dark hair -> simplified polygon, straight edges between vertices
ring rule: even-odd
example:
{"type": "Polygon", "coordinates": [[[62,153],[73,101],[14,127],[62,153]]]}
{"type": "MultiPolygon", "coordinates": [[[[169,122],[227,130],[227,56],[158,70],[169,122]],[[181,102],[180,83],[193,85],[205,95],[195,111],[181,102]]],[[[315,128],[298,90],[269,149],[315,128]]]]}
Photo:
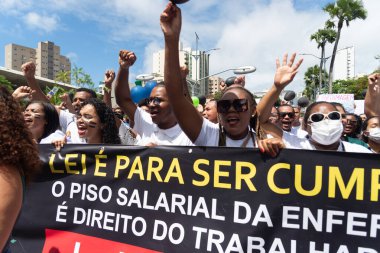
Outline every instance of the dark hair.
{"type": "Polygon", "coordinates": [[[342,107],[345,113],[346,113],[346,110],[342,104],[337,102],[328,102],[331,104],[338,110],[337,106],[338,107],[342,107]]]}
{"type": "Polygon", "coordinates": [[[317,101],[319,102],[315,102],[309,105],[306,110],[304,115],[303,122],[302,127],[303,125],[303,130],[306,130],[308,121],[310,114],[311,110],[316,106],[322,104],[329,104],[335,107],[336,108],[332,103],[325,101],[317,101]]]}
{"type": "Polygon", "coordinates": [[[362,134],[361,133],[362,126],[363,122],[361,118],[357,115],[353,113],[345,113],[344,117],[345,116],[351,116],[355,117],[356,121],[357,121],[356,126],[354,130],[351,134],[347,135],[353,138],[358,138],[358,135],[362,134]]]}
{"type": "Polygon", "coordinates": [[[37,145],[33,139],[32,135],[26,126],[20,105],[15,101],[9,92],[5,87],[0,86],[0,161],[0,165],[10,165],[15,167],[19,170],[20,174],[25,176],[27,182],[40,168],[41,163],[40,163],[37,145]]]}
{"type": "MultiPolygon", "coordinates": [[[[361,127],[362,132],[366,131],[367,129],[369,120],[373,119],[374,118],[378,118],[380,121],[380,116],[371,116],[367,118],[362,124],[362,129],[361,127]]],[[[363,134],[362,135],[362,140],[367,143],[368,143],[368,137],[363,134]]]]}
{"type": "Polygon", "coordinates": [[[31,104],[37,104],[42,105],[45,116],[45,120],[47,123],[44,128],[44,131],[40,139],[36,141],[40,142],[41,139],[45,138],[56,131],[56,130],[60,128],[59,117],[55,107],[51,104],[46,102],[40,101],[31,101],[27,106],[31,104]]]}
{"type": "Polygon", "coordinates": [[[292,105],[286,104],[282,104],[284,105],[278,105],[280,106],[276,107],[277,112],[280,113],[279,110],[281,107],[290,107],[294,113],[294,109],[292,105]]]}
{"type": "MultiPolygon", "coordinates": [[[[254,95],[247,89],[239,85],[233,85],[228,87],[223,91],[222,98],[225,93],[234,89],[238,89],[244,91],[248,96],[248,100],[250,101],[250,105],[256,107],[257,105],[254,95]]],[[[253,116],[251,116],[249,125],[251,129],[255,130],[257,134],[258,138],[260,138],[262,131],[260,130],[260,126],[258,120],[257,113],[253,116]]]]}
{"type": "Polygon", "coordinates": [[[76,92],[86,92],[90,94],[91,98],[97,98],[97,95],[95,91],[91,89],[85,88],[81,87],[83,88],[79,88],[74,92],[78,93],[76,92]]]}
{"type": "Polygon", "coordinates": [[[86,105],[91,105],[94,107],[97,114],[100,120],[103,125],[103,128],[101,129],[102,139],[102,143],[107,144],[121,144],[121,142],[115,120],[114,114],[112,110],[102,101],[98,99],[94,98],[90,98],[84,102],[82,108],[86,105]]]}

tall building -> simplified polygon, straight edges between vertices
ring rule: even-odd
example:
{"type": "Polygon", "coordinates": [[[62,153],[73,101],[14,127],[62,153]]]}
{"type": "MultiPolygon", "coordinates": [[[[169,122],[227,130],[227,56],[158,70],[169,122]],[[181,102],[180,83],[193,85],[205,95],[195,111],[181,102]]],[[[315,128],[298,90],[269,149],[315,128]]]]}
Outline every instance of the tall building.
{"type": "Polygon", "coordinates": [[[219,77],[215,76],[211,76],[213,77],[209,77],[208,80],[209,83],[208,84],[209,91],[208,94],[211,95],[215,95],[216,92],[220,91],[220,87],[219,85],[220,83],[223,79],[219,77]]]}
{"type": "Polygon", "coordinates": [[[355,51],[354,47],[346,47],[348,48],[341,49],[337,51],[336,57],[334,65],[333,78],[333,80],[345,80],[350,79],[355,77],[355,51]]]}
{"type": "MultiPolygon", "coordinates": [[[[195,51],[190,48],[183,48],[181,41],[179,44],[179,57],[180,65],[182,66],[186,64],[189,68],[188,83],[189,89],[192,96],[208,95],[209,90],[208,85],[208,81],[206,77],[209,75],[209,55],[203,51],[195,51]]],[[[165,51],[161,50],[153,53],[153,72],[155,76],[163,78],[164,74],[164,61],[165,51]]]]}
{"type": "Polygon", "coordinates": [[[45,42],[39,42],[36,49],[18,45],[16,44],[9,44],[5,46],[5,67],[10,69],[17,70],[21,71],[21,65],[29,61],[35,61],[36,65],[36,75],[42,77],[54,80],[60,71],[71,71],[71,65],[70,61],[67,57],[60,55],[60,47],[49,41],[45,42]]]}

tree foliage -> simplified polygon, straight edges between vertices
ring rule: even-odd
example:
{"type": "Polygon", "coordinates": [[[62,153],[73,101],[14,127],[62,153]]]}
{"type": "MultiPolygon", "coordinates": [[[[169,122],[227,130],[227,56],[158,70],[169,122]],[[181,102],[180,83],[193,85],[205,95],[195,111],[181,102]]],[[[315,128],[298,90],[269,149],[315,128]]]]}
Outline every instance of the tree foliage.
{"type": "Polygon", "coordinates": [[[310,101],[315,101],[316,97],[318,93],[322,93],[319,90],[320,77],[320,73],[322,73],[322,77],[325,81],[328,77],[327,74],[324,70],[320,71],[320,67],[318,65],[314,65],[316,66],[309,67],[305,73],[304,78],[305,84],[305,88],[303,92],[303,95],[307,97],[310,101]]]}
{"type": "Polygon", "coordinates": [[[331,3],[326,5],[323,10],[329,14],[330,18],[326,23],[327,28],[334,28],[335,26],[337,32],[330,64],[329,73],[329,93],[332,93],[332,85],[333,71],[335,59],[343,25],[349,26],[350,22],[356,19],[366,19],[367,15],[367,11],[365,9],[361,0],[337,0],[336,3],[331,3]]]}
{"type": "Polygon", "coordinates": [[[4,86],[11,92],[13,91],[13,87],[12,83],[8,80],[7,80],[5,76],[1,75],[0,76],[0,85],[4,86]]]}

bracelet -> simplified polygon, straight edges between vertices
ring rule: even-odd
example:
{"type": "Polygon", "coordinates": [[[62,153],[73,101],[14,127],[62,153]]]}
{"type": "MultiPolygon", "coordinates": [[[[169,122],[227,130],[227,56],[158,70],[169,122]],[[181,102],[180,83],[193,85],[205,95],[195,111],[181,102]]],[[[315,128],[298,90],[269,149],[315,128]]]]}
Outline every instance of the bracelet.
{"type": "Polygon", "coordinates": [[[110,93],[111,89],[105,86],[103,88],[104,93],[105,92],[110,93]]]}

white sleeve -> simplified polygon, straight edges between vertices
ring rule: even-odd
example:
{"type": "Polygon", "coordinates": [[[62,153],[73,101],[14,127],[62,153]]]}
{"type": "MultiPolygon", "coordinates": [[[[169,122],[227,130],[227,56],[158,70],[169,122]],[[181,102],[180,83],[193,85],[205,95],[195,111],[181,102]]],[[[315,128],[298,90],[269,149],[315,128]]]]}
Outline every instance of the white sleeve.
{"type": "Polygon", "coordinates": [[[133,128],[138,134],[142,136],[144,131],[147,131],[148,129],[152,129],[154,124],[149,113],[138,107],[135,112],[134,117],[134,126],[133,128]]]}
{"type": "Polygon", "coordinates": [[[74,114],[73,114],[69,112],[63,111],[65,110],[60,110],[59,116],[59,120],[62,131],[63,132],[65,133],[67,130],[68,125],[74,121],[74,114]]]}
{"type": "Polygon", "coordinates": [[[206,119],[203,119],[202,127],[199,135],[195,141],[194,144],[197,146],[218,146],[219,140],[219,124],[217,124],[213,123],[206,119]]]}
{"type": "Polygon", "coordinates": [[[121,144],[126,145],[134,145],[136,144],[136,140],[132,135],[128,126],[127,126],[123,123],[121,123],[119,129],[119,135],[121,140],[121,144]]]}

